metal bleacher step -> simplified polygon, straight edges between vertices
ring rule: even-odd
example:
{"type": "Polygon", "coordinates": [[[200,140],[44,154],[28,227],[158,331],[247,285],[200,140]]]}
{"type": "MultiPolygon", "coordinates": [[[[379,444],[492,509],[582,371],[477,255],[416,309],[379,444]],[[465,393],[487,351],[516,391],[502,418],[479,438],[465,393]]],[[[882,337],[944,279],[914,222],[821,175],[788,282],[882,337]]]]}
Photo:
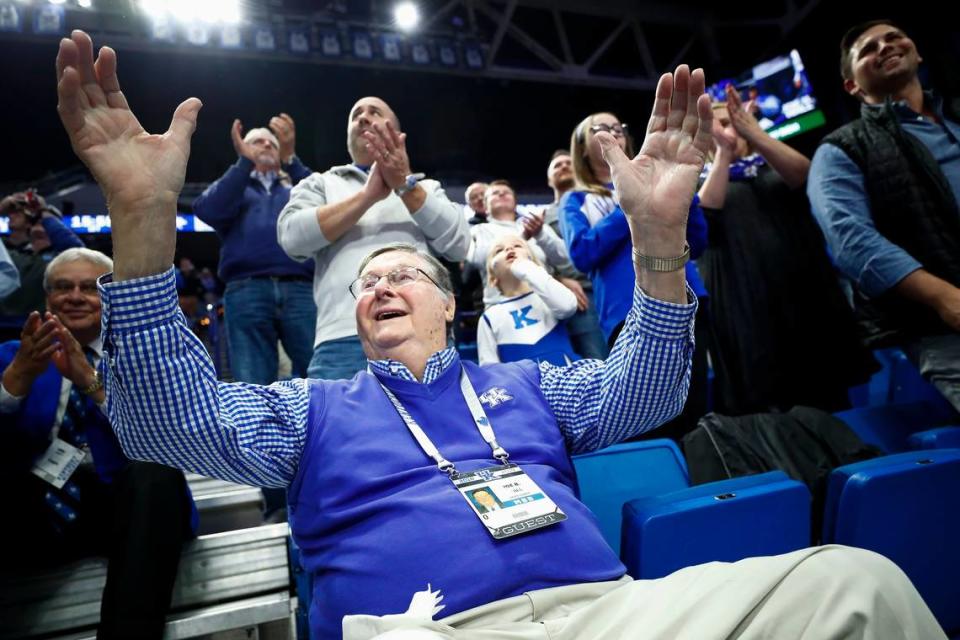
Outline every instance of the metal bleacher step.
{"type": "MultiPolygon", "coordinates": [[[[165,638],[194,637],[219,631],[246,627],[289,618],[291,609],[287,547],[288,526],[284,523],[204,535],[185,545],[172,598],[172,613],[168,620],[165,638]]],[[[106,562],[101,559],[87,559],[52,570],[0,578],[0,637],[32,638],[37,637],[79,638],[90,636],[99,618],[100,600],[106,577],[106,562]]]]}
{"type": "MultiPolygon", "coordinates": [[[[296,598],[292,598],[286,593],[274,593],[207,607],[169,616],[163,636],[164,640],[179,640],[191,638],[199,638],[224,637],[224,629],[235,630],[244,630],[289,618],[296,605],[296,598]]],[[[80,633],[57,636],[55,640],[96,640],[96,630],[88,630],[80,633]]],[[[291,633],[282,631],[272,635],[281,638],[289,638],[291,633]]],[[[264,633],[258,633],[259,640],[264,640],[264,633]]],[[[241,637],[252,637],[247,633],[243,633],[241,637]]]]}
{"type": "Polygon", "coordinates": [[[261,523],[263,494],[259,488],[237,484],[196,474],[188,473],[185,475],[200,516],[198,535],[255,527],[261,523]]]}

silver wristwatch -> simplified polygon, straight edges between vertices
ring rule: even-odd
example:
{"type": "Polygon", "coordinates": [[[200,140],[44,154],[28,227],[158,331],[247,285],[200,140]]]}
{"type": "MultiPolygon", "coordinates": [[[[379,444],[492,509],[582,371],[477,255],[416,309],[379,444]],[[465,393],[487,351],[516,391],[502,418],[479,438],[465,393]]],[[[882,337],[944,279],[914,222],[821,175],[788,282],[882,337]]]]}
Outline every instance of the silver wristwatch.
{"type": "Polygon", "coordinates": [[[659,257],[643,255],[633,248],[633,256],[636,264],[645,270],[655,272],[673,272],[682,269],[689,260],[690,256],[690,247],[686,243],[682,255],[671,257],[659,257]]]}
{"type": "Polygon", "coordinates": [[[418,183],[426,177],[424,173],[414,173],[406,176],[404,185],[398,188],[394,189],[394,193],[399,196],[401,196],[412,190],[418,183]]]}

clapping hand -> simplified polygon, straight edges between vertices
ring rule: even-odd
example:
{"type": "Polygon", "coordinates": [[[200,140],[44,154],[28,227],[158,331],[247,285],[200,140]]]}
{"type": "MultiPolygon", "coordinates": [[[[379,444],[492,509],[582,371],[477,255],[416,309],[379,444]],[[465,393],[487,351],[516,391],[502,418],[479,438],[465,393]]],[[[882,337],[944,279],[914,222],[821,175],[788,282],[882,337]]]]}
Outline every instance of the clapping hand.
{"type": "Polygon", "coordinates": [[[725,126],[718,119],[714,119],[712,126],[712,132],[716,145],[718,153],[722,152],[726,153],[728,158],[734,155],[740,139],[738,134],[732,122],[725,126]]]}
{"type": "Polygon", "coordinates": [[[252,162],[256,163],[256,151],[251,145],[244,141],[244,136],[242,123],[239,119],[235,119],[232,124],[231,129],[231,139],[235,150],[238,156],[248,159],[252,162]]]}
{"type": "Polygon", "coordinates": [[[543,214],[532,213],[529,215],[523,216],[521,220],[521,224],[523,228],[522,236],[526,240],[537,237],[540,233],[543,227],[545,218],[543,214]]]}
{"type": "Polygon", "coordinates": [[[21,331],[20,343],[13,362],[18,373],[31,381],[44,372],[49,365],[52,354],[58,347],[56,340],[56,327],[54,315],[47,311],[42,315],[35,310],[28,317],[21,331]]]}
{"type": "Polygon", "coordinates": [[[390,189],[398,189],[405,185],[406,177],[411,174],[410,164],[405,143],[406,139],[406,133],[401,133],[397,131],[391,122],[387,121],[385,125],[373,124],[371,129],[363,133],[369,151],[379,167],[384,180],[390,189]]]}
{"type": "Polygon", "coordinates": [[[292,117],[284,112],[270,119],[269,127],[279,141],[279,158],[283,164],[289,164],[292,160],[295,153],[295,123],[292,117]]]}
{"type": "Polygon", "coordinates": [[[51,355],[51,359],[62,376],[70,380],[76,386],[81,389],[87,388],[95,381],[96,371],[87,359],[80,344],[68,329],[54,316],[52,320],[56,342],[56,348],[51,355]]]}
{"type": "Polygon", "coordinates": [[[753,114],[755,107],[754,99],[744,103],[733,85],[727,85],[726,89],[727,103],[727,109],[730,116],[731,125],[737,133],[748,141],[752,141],[759,135],[766,135],[753,114]]]}

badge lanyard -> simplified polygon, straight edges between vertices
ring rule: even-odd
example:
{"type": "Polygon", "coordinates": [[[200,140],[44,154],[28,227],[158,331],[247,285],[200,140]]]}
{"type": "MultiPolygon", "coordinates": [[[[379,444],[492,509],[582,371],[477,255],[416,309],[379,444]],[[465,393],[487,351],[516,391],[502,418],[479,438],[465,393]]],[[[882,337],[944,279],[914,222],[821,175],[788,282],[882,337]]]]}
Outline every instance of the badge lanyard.
{"type": "Polygon", "coordinates": [[[517,465],[509,462],[509,455],[497,442],[491,425],[462,364],[459,385],[476,427],[501,465],[463,473],[457,471],[454,464],[443,456],[394,394],[384,384],[380,385],[407,427],[425,453],[436,462],[439,470],[447,474],[457,490],[471,507],[493,538],[498,540],[533,531],[564,521],[568,518],[553,500],[517,465]]]}
{"type": "MultiPolygon", "coordinates": [[[[465,370],[461,364],[460,385],[462,394],[467,404],[476,426],[484,440],[490,447],[494,458],[500,461],[504,465],[508,464],[509,454],[497,443],[491,424],[486,415],[475,391],[466,374],[465,370]]],[[[377,380],[381,387],[409,430],[426,454],[436,462],[439,470],[452,475],[456,472],[455,465],[444,457],[390,389],[377,380]]]]}

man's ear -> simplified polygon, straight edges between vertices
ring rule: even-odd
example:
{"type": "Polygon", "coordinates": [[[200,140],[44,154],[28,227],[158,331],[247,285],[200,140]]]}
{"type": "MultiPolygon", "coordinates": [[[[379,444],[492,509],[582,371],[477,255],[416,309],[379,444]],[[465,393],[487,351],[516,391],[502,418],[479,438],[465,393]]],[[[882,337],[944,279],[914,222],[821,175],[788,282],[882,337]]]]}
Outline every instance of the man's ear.
{"type": "Polygon", "coordinates": [[[451,323],[455,320],[456,304],[456,300],[454,295],[451,292],[447,297],[447,302],[445,310],[445,319],[447,323],[451,323]]]}
{"type": "Polygon", "coordinates": [[[847,93],[855,98],[862,100],[864,94],[861,88],[854,80],[850,79],[845,79],[843,83],[843,88],[847,93]]]}

